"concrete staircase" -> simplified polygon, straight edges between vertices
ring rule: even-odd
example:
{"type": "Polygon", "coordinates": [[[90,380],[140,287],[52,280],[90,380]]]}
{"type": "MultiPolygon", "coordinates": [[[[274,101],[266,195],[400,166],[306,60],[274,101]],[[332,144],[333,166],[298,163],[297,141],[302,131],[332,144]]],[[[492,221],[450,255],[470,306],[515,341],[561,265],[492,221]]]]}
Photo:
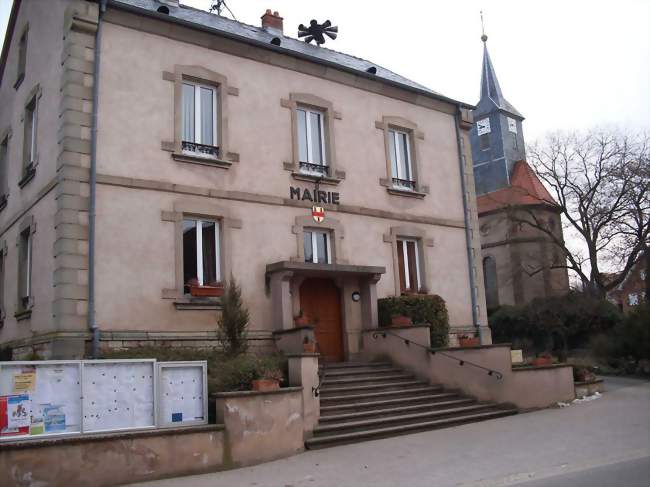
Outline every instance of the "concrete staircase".
{"type": "Polygon", "coordinates": [[[354,442],[452,426],[516,414],[516,409],[493,403],[479,402],[456,391],[444,390],[441,386],[429,384],[386,362],[368,363],[350,362],[323,365],[323,377],[320,391],[320,419],[312,437],[305,442],[306,449],[314,449],[354,442]]]}

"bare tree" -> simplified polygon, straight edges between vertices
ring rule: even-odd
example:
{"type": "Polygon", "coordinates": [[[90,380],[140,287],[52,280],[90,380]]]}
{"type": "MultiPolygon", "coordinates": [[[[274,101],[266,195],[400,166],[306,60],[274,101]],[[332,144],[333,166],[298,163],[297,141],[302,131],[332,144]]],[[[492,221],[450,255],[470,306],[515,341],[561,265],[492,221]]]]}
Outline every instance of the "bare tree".
{"type": "Polygon", "coordinates": [[[552,266],[566,268],[576,273],[585,291],[603,297],[625,279],[632,267],[644,253],[648,254],[650,231],[650,140],[647,134],[633,135],[612,131],[592,131],[585,134],[573,133],[558,133],[548,136],[543,142],[534,144],[527,149],[527,160],[550,191],[561,212],[564,230],[568,233],[567,243],[533,208],[514,207],[511,218],[540,231],[565,254],[566,261],[552,266]],[[578,250],[573,249],[576,238],[580,243],[578,250]],[[621,272],[614,274],[604,271],[614,269],[621,272]]]}

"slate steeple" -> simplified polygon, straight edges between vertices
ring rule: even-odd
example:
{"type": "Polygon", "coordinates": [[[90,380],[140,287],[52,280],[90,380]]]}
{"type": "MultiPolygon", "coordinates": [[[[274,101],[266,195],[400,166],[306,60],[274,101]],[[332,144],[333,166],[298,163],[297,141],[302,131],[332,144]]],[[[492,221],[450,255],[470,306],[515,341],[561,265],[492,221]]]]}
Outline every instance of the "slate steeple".
{"type": "Polygon", "coordinates": [[[509,186],[514,166],[517,161],[525,159],[524,141],[522,127],[523,115],[511,104],[505,99],[497,78],[487,47],[487,35],[483,32],[481,39],[483,43],[483,60],[482,65],[480,99],[473,111],[474,125],[470,132],[477,195],[488,193],[509,186]]]}

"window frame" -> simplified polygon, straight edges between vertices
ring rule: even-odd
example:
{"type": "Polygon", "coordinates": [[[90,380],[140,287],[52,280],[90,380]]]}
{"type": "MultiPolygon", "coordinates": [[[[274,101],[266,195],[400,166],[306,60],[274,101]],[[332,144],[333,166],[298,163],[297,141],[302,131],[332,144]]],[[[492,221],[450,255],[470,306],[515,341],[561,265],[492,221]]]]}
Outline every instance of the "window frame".
{"type": "Polygon", "coordinates": [[[162,71],[162,79],[173,83],[173,140],[161,140],[161,149],[171,153],[171,158],[178,162],[189,163],[225,169],[229,169],[234,162],[239,162],[239,154],[231,151],[229,136],[228,109],[228,100],[230,96],[239,96],[239,89],[228,84],[228,78],[222,74],[210,70],[200,66],[188,65],[174,65],[174,72],[162,71]],[[217,118],[214,126],[216,130],[215,140],[218,144],[218,157],[208,157],[189,151],[183,151],[183,85],[186,81],[189,84],[199,84],[214,90],[213,104],[213,116],[217,118]],[[214,107],[216,101],[216,111],[214,107]]]}
{"type": "MultiPolygon", "coordinates": [[[[291,160],[283,162],[284,169],[290,172],[293,178],[297,180],[313,182],[318,181],[323,184],[336,185],[345,178],[346,172],[338,167],[336,155],[336,147],[334,133],[334,121],[343,119],[340,112],[336,111],[331,102],[315,95],[306,93],[290,93],[289,99],[280,99],[281,106],[290,110],[292,147],[291,148],[291,160]],[[310,161],[301,161],[300,153],[299,118],[298,113],[299,109],[309,113],[318,113],[320,118],[321,156],[322,160],[321,164],[310,161]],[[314,165],[314,170],[310,171],[309,165],[314,165]]],[[[307,151],[309,160],[311,150],[308,143],[307,151]]],[[[307,129],[312,125],[307,116],[307,129]]],[[[307,137],[311,138],[311,131],[307,130],[307,137]]]]}
{"type": "Polygon", "coordinates": [[[40,99],[42,95],[42,91],[40,85],[36,85],[30,92],[26,98],[26,102],[24,106],[22,119],[23,127],[23,138],[22,161],[21,178],[17,184],[21,189],[34,178],[39,159],[38,146],[38,126],[40,99]]]}
{"type": "MultiPolygon", "coordinates": [[[[202,243],[203,235],[202,228],[204,223],[215,223],[215,279],[217,283],[223,283],[222,264],[221,260],[222,254],[222,242],[221,237],[222,233],[221,229],[222,221],[218,219],[210,219],[198,216],[183,214],[183,226],[186,221],[191,221],[195,222],[196,234],[196,277],[199,282],[199,286],[208,286],[211,284],[206,284],[204,279],[203,260],[203,248],[202,243]]],[[[185,249],[183,244],[183,255],[185,249]]],[[[183,257],[183,267],[185,264],[183,257]]],[[[182,279],[185,281],[184,274],[182,279]]]]}
{"type": "Polygon", "coordinates": [[[4,325],[4,321],[6,317],[5,294],[6,264],[7,264],[6,257],[8,252],[8,248],[6,240],[0,241],[0,329],[4,325]]]}
{"type": "Polygon", "coordinates": [[[320,264],[332,264],[332,254],[331,249],[332,231],[328,229],[322,229],[311,227],[305,227],[303,230],[303,246],[306,242],[307,233],[311,233],[311,238],[312,256],[313,260],[309,261],[305,257],[304,261],[307,263],[320,264]],[[319,262],[318,257],[318,235],[324,235],[325,237],[326,262],[319,262]]]}
{"type": "MultiPolygon", "coordinates": [[[[182,79],[182,87],[187,86],[192,86],[194,90],[194,141],[185,140],[184,134],[185,130],[182,119],[181,126],[181,149],[183,153],[192,155],[198,157],[204,157],[218,159],[220,155],[220,146],[218,122],[218,100],[219,96],[218,92],[219,88],[218,86],[198,82],[188,79],[182,79]],[[202,123],[202,116],[201,89],[206,89],[212,91],[212,130],[213,144],[204,144],[202,140],[202,134],[203,130],[202,123]],[[184,143],[196,144],[208,147],[212,147],[216,149],[216,155],[203,154],[198,151],[193,151],[184,147],[184,143]]],[[[184,100],[184,91],[182,88],[182,99],[181,104],[184,100]]]]}
{"type": "Polygon", "coordinates": [[[400,252],[400,242],[401,246],[403,269],[399,266],[400,261],[398,256],[398,271],[400,280],[400,290],[402,294],[408,294],[419,293],[423,287],[422,282],[421,258],[420,255],[420,239],[408,237],[398,236],[396,242],[398,248],[397,251],[400,252]],[[411,284],[410,270],[408,252],[408,243],[414,243],[415,269],[415,277],[417,286],[415,290],[411,284]],[[404,288],[401,287],[401,277],[402,269],[404,272],[404,288]]]}
{"type": "Polygon", "coordinates": [[[17,255],[17,271],[16,276],[17,300],[15,316],[17,320],[29,318],[34,304],[33,285],[33,279],[34,235],[36,231],[36,225],[33,216],[28,216],[23,219],[19,227],[16,241],[17,255]],[[23,252],[24,237],[27,236],[27,247],[23,252]],[[26,295],[22,294],[25,287],[26,295]]]}
{"type": "Polygon", "coordinates": [[[479,147],[481,151],[485,151],[490,150],[491,147],[490,132],[486,132],[478,136],[479,138],[479,147]]]}
{"type": "Polygon", "coordinates": [[[411,133],[394,127],[388,129],[389,143],[391,137],[393,140],[393,151],[390,151],[391,163],[391,168],[394,172],[392,174],[392,186],[402,190],[411,191],[415,190],[415,181],[413,172],[411,150],[411,133]],[[399,150],[399,140],[401,137],[405,142],[405,152],[407,160],[404,165],[408,175],[404,175],[400,174],[401,168],[401,150],[399,150]],[[406,181],[413,184],[413,186],[396,183],[395,179],[402,181],[406,181]],[[391,159],[395,157],[395,161],[391,159]]]}
{"type": "Polygon", "coordinates": [[[6,207],[9,193],[8,175],[9,163],[9,141],[12,135],[10,128],[0,134],[0,212],[6,207]]]}
{"type": "Polygon", "coordinates": [[[22,83],[25,78],[26,72],[27,56],[27,52],[29,40],[29,24],[26,24],[23,29],[19,38],[18,53],[18,60],[16,78],[14,85],[14,89],[18,89],[22,83]]]}
{"type": "Polygon", "coordinates": [[[300,132],[300,117],[297,115],[297,125],[298,133],[297,135],[299,147],[299,171],[308,174],[322,174],[317,171],[310,171],[308,166],[303,168],[303,164],[307,164],[313,166],[321,166],[328,169],[326,144],[325,137],[325,125],[324,121],[326,116],[326,112],[322,110],[299,104],[296,108],[297,113],[301,111],[305,113],[305,130],[307,161],[302,161],[300,155],[300,145],[301,141],[300,132]],[[320,144],[319,148],[320,156],[320,163],[316,162],[314,157],[314,147],[312,129],[312,114],[317,115],[319,122],[320,144]]]}
{"type": "Polygon", "coordinates": [[[375,121],[375,127],[383,132],[386,167],[386,176],[379,179],[379,183],[386,188],[387,192],[392,195],[419,198],[424,198],[429,192],[429,186],[422,183],[422,176],[420,165],[420,141],[424,140],[424,133],[418,129],[417,124],[401,117],[391,116],[383,116],[381,121],[375,121]],[[405,137],[408,162],[408,167],[410,179],[399,178],[400,173],[394,174],[393,164],[394,160],[391,149],[391,138],[395,147],[396,157],[399,150],[399,145],[395,145],[398,141],[399,134],[405,137]]]}

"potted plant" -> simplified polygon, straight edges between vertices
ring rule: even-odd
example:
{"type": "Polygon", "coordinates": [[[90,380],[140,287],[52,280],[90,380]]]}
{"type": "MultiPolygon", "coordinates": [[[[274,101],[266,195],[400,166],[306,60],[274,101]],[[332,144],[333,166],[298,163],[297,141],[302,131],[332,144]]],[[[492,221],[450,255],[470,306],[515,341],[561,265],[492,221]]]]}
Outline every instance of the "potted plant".
{"type": "Polygon", "coordinates": [[[299,313],[295,318],[294,316],[294,322],[296,326],[306,326],[310,324],[310,318],[305,314],[304,313],[302,309],[301,310],[300,308],[299,313]]]}
{"type": "Polygon", "coordinates": [[[410,317],[403,315],[393,315],[391,318],[391,322],[392,326],[399,327],[403,327],[410,326],[412,325],[412,321],[410,317]]]}
{"type": "Polygon", "coordinates": [[[223,284],[219,282],[213,281],[206,285],[200,285],[198,279],[192,279],[188,281],[191,296],[196,297],[219,297],[223,295],[224,289],[223,284]]]}
{"type": "Polygon", "coordinates": [[[462,347],[472,347],[479,346],[480,344],[480,338],[476,336],[472,336],[467,334],[462,334],[458,336],[459,346],[462,347]]]}
{"type": "Polygon", "coordinates": [[[595,380],[596,378],[595,374],[585,367],[574,367],[573,372],[575,382],[589,382],[595,380]]]}
{"type": "Polygon", "coordinates": [[[547,352],[545,352],[536,357],[531,361],[531,365],[536,366],[551,365],[553,362],[552,356],[547,352]]]}
{"type": "Polygon", "coordinates": [[[262,370],[258,379],[252,380],[252,389],[255,391],[265,392],[269,391],[278,390],[280,382],[283,378],[282,372],[278,368],[268,369],[262,370]]]}
{"type": "Polygon", "coordinates": [[[305,336],[303,340],[303,352],[306,353],[316,353],[316,343],[310,340],[309,337],[305,336]]]}

